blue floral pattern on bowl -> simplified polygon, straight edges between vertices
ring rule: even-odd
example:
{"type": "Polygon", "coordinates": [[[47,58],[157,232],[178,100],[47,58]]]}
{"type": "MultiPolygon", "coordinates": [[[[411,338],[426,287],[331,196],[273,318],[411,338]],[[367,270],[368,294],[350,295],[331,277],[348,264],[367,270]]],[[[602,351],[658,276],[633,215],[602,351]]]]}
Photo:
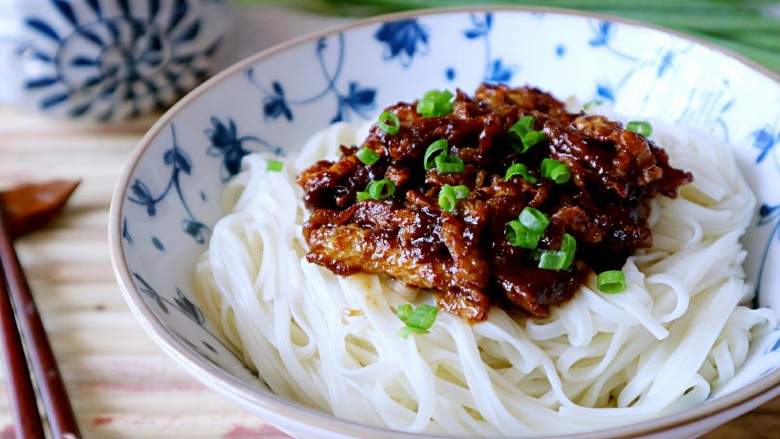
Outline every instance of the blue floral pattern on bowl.
{"type": "Polygon", "coordinates": [[[15,53],[10,67],[21,71],[19,96],[31,96],[27,105],[41,111],[71,117],[85,117],[100,120],[130,117],[169,105],[207,77],[214,56],[221,44],[226,0],[155,0],[137,1],[115,0],[83,0],[77,1],[38,0],[27,2],[29,10],[17,12],[21,31],[4,39],[0,29],[0,41],[15,53]]]}
{"type": "MultiPolygon", "coordinates": [[[[687,124],[715,133],[730,142],[761,207],[744,240],[749,252],[745,270],[757,289],[755,304],[780,310],[780,272],[768,268],[780,264],[780,153],[780,80],[689,39],[614,20],[559,12],[500,9],[488,11],[472,9],[378,19],[296,43],[283,50],[248,59],[160,120],[120,181],[112,208],[112,238],[115,263],[126,297],[154,338],[198,378],[257,413],[285,427],[298,429],[302,426],[273,413],[281,407],[270,401],[257,381],[206,320],[192,294],[191,271],[198,255],[206,249],[209,231],[222,214],[220,203],[222,188],[236,174],[241,156],[255,150],[281,155],[294,154],[313,132],[341,120],[371,120],[383,107],[399,100],[411,101],[431,88],[455,87],[471,91],[483,80],[535,85],[563,98],[608,101],[620,113],[687,124]],[[213,384],[225,372],[239,380],[213,384]],[[516,50],[516,41],[535,41],[523,50],[516,50]]],[[[780,344],[777,333],[755,342],[754,353],[733,382],[736,389],[768,375],[778,380],[780,344]]],[[[310,426],[313,436],[324,432],[310,426]]]]}
{"type": "Polygon", "coordinates": [[[374,35],[374,38],[385,46],[383,50],[385,60],[399,59],[403,66],[408,67],[416,55],[424,55],[428,50],[428,45],[429,33],[428,29],[420,24],[419,20],[413,18],[401,20],[386,22],[380,26],[374,35]]]}
{"type": "Polygon", "coordinates": [[[344,60],[344,36],[340,34],[333,38],[336,42],[336,47],[331,49],[331,39],[323,37],[317,40],[315,47],[316,58],[321,74],[321,89],[310,95],[294,98],[285,96],[285,88],[279,79],[272,81],[269,91],[256,76],[253,68],[246,70],[247,80],[265,95],[263,99],[263,111],[266,118],[276,119],[282,116],[288,121],[292,122],[294,117],[291,106],[308,106],[330,95],[336,98],[337,103],[334,114],[330,121],[332,123],[351,120],[351,114],[355,114],[361,119],[369,118],[369,112],[375,109],[375,88],[362,86],[356,81],[347,81],[346,91],[342,91],[334,85],[343,80],[341,77],[344,60]],[[336,59],[332,66],[327,63],[326,56],[328,50],[336,50],[336,59]]]}

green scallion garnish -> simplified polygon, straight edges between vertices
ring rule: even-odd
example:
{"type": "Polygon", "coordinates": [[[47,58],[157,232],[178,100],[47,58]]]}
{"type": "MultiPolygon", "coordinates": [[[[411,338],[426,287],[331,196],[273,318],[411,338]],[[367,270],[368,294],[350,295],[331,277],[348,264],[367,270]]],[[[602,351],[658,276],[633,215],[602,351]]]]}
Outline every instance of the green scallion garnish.
{"type": "Polygon", "coordinates": [[[609,270],[598,274],[597,281],[598,289],[603,292],[610,294],[619,293],[625,290],[627,286],[624,273],[618,270],[609,270]]]}
{"type": "Polygon", "coordinates": [[[457,200],[468,198],[470,195],[470,190],[464,185],[453,186],[446,184],[441,187],[438,198],[439,205],[444,211],[453,212],[457,204],[457,200]]]}
{"type": "Polygon", "coordinates": [[[435,166],[435,162],[434,157],[440,154],[448,155],[448,144],[446,139],[439,139],[430,144],[426,150],[424,157],[424,169],[427,171],[435,166]]]}
{"type": "Polygon", "coordinates": [[[532,207],[525,207],[519,216],[520,223],[530,230],[530,231],[541,235],[549,224],[550,222],[546,214],[543,213],[537,209],[532,207]]]}
{"type": "Polygon", "coordinates": [[[649,137],[652,133],[652,128],[651,124],[645,121],[632,121],[627,123],[626,130],[634,132],[641,135],[645,137],[649,137]]]}
{"type": "Polygon", "coordinates": [[[549,158],[543,158],[541,165],[541,171],[542,177],[551,179],[558,184],[562,184],[568,182],[571,177],[571,173],[564,163],[557,160],[549,158]]]}
{"type": "Polygon", "coordinates": [[[471,194],[471,192],[467,186],[463,185],[458,185],[453,187],[454,191],[455,191],[456,197],[459,200],[468,198],[471,194]]]}
{"type": "Polygon", "coordinates": [[[509,243],[514,246],[529,249],[535,249],[543,235],[546,228],[549,224],[549,220],[547,216],[537,209],[530,207],[525,207],[517,219],[508,222],[505,231],[505,235],[509,243]]]}
{"type": "Polygon", "coordinates": [[[566,258],[566,253],[561,251],[547,250],[542,250],[540,254],[538,266],[539,268],[552,270],[559,270],[563,268],[565,264],[566,258]]]}
{"type": "Polygon", "coordinates": [[[531,147],[547,139],[543,132],[534,129],[534,122],[535,120],[533,116],[528,115],[520,118],[508,131],[510,147],[520,153],[525,153],[531,147]]]}
{"type": "Polygon", "coordinates": [[[583,106],[584,111],[585,110],[589,110],[590,108],[603,105],[603,100],[597,99],[586,102],[583,106]]]}
{"type": "Polygon", "coordinates": [[[507,240],[511,245],[528,249],[535,249],[541,236],[529,230],[518,220],[512,220],[507,223],[505,233],[507,240]]]}
{"type": "Polygon", "coordinates": [[[566,254],[566,258],[564,262],[563,269],[568,269],[573,262],[576,249],[576,239],[571,235],[566,232],[563,236],[561,247],[561,251],[566,254]]]}
{"type": "Polygon", "coordinates": [[[371,149],[367,147],[363,147],[356,154],[359,160],[366,165],[370,166],[374,164],[379,160],[380,156],[376,152],[371,149]]]}
{"type": "Polygon", "coordinates": [[[436,156],[434,160],[436,165],[437,170],[440,174],[455,173],[460,173],[464,171],[465,165],[462,159],[458,156],[441,154],[441,155],[436,156]]]}
{"type": "Polygon", "coordinates": [[[439,311],[437,307],[431,305],[423,304],[414,309],[411,304],[403,304],[397,308],[396,313],[400,320],[405,323],[405,326],[400,328],[397,333],[400,336],[405,339],[410,335],[414,333],[429,333],[429,329],[433,326],[439,311]]]}
{"type": "Polygon", "coordinates": [[[266,167],[266,171],[275,172],[280,172],[283,168],[283,163],[282,161],[274,160],[269,160],[266,167]]]}
{"type": "Polygon", "coordinates": [[[390,111],[383,111],[379,116],[377,120],[377,126],[380,130],[389,135],[393,135],[397,134],[400,129],[400,121],[397,115],[390,111]]]}
{"type": "Polygon", "coordinates": [[[560,250],[535,250],[531,255],[531,257],[539,261],[538,267],[544,269],[557,270],[564,269],[568,269],[572,264],[576,250],[576,241],[574,237],[568,234],[564,234],[560,250]]]}
{"type": "Polygon", "coordinates": [[[429,170],[435,166],[438,172],[443,174],[450,173],[461,173],[465,168],[465,164],[461,158],[450,154],[448,144],[446,139],[439,139],[430,144],[426,150],[423,159],[423,164],[425,171],[429,170]]]}
{"type": "Polygon", "coordinates": [[[425,93],[423,97],[417,103],[416,109],[417,113],[425,117],[440,117],[448,115],[453,110],[453,104],[451,100],[454,96],[450,91],[446,90],[441,91],[437,90],[432,90],[425,93]]]}
{"type": "Polygon", "coordinates": [[[453,212],[457,204],[457,199],[455,191],[453,187],[447,184],[445,184],[441,189],[439,193],[438,200],[439,206],[445,211],[449,212],[453,212]]]}
{"type": "Polygon", "coordinates": [[[510,166],[507,170],[505,175],[504,180],[507,181],[514,175],[519,175],[525,180],[533,184],[537,182],[537,178],[529,173],[528,169],[526,165],[522,163],[517,163],[510,166]]]}
{"type": "Polygon", "coordinates": [[[392,196],[395,191],[395,184],[391,181],[387,179],[370,181],[364,192],[357,192],[357,198],[358,202],[370,199],[373,200],[384,200],[392,196]]]}
{"type": "Polygon", "coordinates": [[[398,306],[396,313],[399,318],[404,322],[406,322],[409,316],[413,310],[413,306],[410,304],[403,304],[398,306]]]}

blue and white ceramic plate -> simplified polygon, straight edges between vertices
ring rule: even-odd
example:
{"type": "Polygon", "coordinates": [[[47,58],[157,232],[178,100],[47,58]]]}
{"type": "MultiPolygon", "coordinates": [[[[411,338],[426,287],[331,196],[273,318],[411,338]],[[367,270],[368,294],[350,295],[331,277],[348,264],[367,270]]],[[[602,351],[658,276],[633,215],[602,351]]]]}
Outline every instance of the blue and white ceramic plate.
{"type": "MultiPolygon", "coordinates": [[[[759,208],[745,240],[750,255],[745,266],[757,291],[756,304],[780,310],[780,184],[780,79],[776,75],[734,55],[675,33],[613,18],[549,9],[500,8],[443,10],[379,17],[290,42],[253,56],[218,75],[180,101],[151,129],[133,154],[116,190],[111,211],[110,235],[115,272],[126,299],[150,335],[196,378],[282,429],[300,436],[401,437],[405,435],[348,423],[298,406],[268,393],[205,318],[193,294],[190,278],[195,260],[205,249],[213,226],[221,215],[220,198],[225,183],[237,172],[241,157],[251,151],[269,151],[282,156],[294,154],[311,134],[336,121],[360,121],[374,118],[383,107],[400,100],[410,101],[431,88],[460,88],[472,92],[481,81],[536,85],[562,98],[573,96],[583,102],[598,99],[611,103],[617,112],[640,117],[654,117],[711,131],[732,144],[739,163],[759,199],[759,208]]],[[[694,437],[780,394],[780,331],[765,339],[755,341],[747,364],[727,391],[704,404],[666,418],[596,434],[599,438],[663,434],[667,437],[694,437]]]]}

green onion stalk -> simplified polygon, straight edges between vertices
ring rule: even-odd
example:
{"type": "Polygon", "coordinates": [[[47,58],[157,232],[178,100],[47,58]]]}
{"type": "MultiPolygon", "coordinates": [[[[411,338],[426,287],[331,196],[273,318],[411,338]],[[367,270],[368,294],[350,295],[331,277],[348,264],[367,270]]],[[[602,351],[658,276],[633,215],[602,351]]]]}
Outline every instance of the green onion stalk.
{"type": "MultiPolygon", "coordinates": [[[[287,0],[288,6],[320,14],[359,17],[423,8],[490,5],[538,6],[565,8],[618,16],[658,25],[689,34],[734,51],[780,73],[780,0],[287,0]]],[[[274,0],[235,0],[240,4],[279,4],[274,0]]]]}

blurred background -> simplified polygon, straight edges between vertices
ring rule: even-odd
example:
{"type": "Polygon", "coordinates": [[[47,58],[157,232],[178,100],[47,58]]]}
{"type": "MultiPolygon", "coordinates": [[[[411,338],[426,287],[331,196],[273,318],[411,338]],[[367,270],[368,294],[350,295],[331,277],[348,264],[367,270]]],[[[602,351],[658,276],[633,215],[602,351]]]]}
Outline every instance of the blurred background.
{"type": "MultiPolygon", "coordinates": [[[[741,54],[776,71],[780,71],[780,0],[546,0],[326,0],[290,0],[283,2],[271,0],[235,0],[239,9],[253,10],[257,6],[275,7],[280,15],[289,10],[312,15],[310,26],[314,28],[334,23],[352,18],[424,8],[484,5],[540,6],[574,9],[635,19],[677,30],[712,42],[741,54]]],[[[285,26],[280,26],[276,33],[283,34],[285,26]]]]}
{"type": "Polygon", "coordinates": [[[643,21],[689,34],[734,51],[776,72],[780,71],[780,0],[455,0],[290,0],[283,2],[271,0],[165,0],[129,2],[122,0],[1,0],[0,6],[0,102],[59,116],[102,121],[123,120],[169,106],[185,93],[214,73],[256,52],[289,39],[368,16],[425,8],[485,5],[540,6],[555,8],[569,8],[643,21]]]}

